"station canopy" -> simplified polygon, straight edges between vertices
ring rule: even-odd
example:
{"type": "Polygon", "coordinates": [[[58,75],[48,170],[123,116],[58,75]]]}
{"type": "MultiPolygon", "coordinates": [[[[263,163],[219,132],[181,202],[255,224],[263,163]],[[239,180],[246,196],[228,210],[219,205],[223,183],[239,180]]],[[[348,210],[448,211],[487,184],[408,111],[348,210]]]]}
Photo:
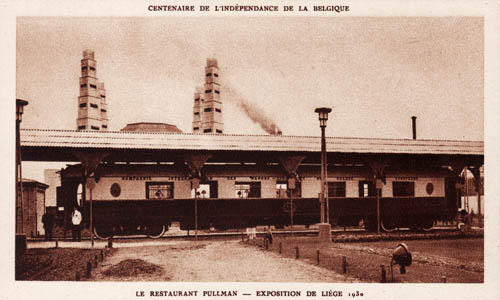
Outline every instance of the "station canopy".
{"type": "MultiPolygon", "coordinates": [[[[172,133],[108,131],[87,131],[36,129],[21,129],[20,136],[22,157],[23,161],[45,161],[78,162],[79,153],[103,153],[104,161],[117,162],[175,162],[181,160],[186,154],[203,153],[210,155],[208,162],[276,162],[280,157],[298,155],[305,156],[303,163],[320,163],[321,138],[312,136],[256,135],[172,133]]],[[[329,163],[356,163],[376,159],[412,164],[427,163],[442,165],[458,160],[466,164],[482,164],[484,157],[484,142],[477,141],[429,140],[327,137],[326,142],[329,163]]]]}

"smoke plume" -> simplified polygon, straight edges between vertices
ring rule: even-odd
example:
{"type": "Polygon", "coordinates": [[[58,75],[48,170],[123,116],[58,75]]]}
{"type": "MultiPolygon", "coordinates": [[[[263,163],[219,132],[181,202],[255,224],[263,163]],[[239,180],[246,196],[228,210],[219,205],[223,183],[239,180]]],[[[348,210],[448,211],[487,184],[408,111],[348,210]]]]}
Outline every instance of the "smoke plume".
{"type": "Polygon", "coordinates": [[[281,135],[281,131],[274,121],[273,121],[265,114],[264,110],[252,104],[246,99],[232,88],[229,83],[225,82],[221,87],[223,90],[224,99],[232,102],[236,105],[255,123],[259,125],[263,130],[272,135],[281,135]]]}

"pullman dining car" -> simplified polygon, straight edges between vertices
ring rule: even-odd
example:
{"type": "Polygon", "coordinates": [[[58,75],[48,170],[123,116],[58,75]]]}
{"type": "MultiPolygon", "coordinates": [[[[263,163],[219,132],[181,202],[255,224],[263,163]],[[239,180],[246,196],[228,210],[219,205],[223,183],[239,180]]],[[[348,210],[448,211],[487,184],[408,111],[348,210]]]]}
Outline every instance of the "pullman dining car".
{"type": "MultiPolygon", "coordinates": [[[[320,190],[319,165],[303,165],[298,168],[296,177],[291,184],[280,165],[234,164],[206,164],[199,185],[195,190],[186,167],[173,164],[103,164],[97,170],[95,176],[96,183],[92,191],[94,229],[96,236],[105,238],[115,234],[123,235],[143,233],[151,237],[160,237],[172,222],[179,222],[181,229],[194,229],[195,199],[198,213],[198,229],[214,228],[219,229],[252,227],[258,225],[273,225],[279,228],[289,224],[292,209],[294,224],[311,225],[319,222],[320,205],[317,194],[320,190]]],[[[457,210],[457,196],[451,172],[444,168],[387,169],[385,187],[380,195],[381,227],[387,231],[400,227],[429,230],[436,220],[446,220],[454,217],[457,210]]],[[[362,222],[368,230],[376,230],[376,191],[373,179],[363,166],[333,166],[328,171],[328,190],[330,223],[340,226],[356,226],[362,222]]],[[[89,201],[83,202],[79,199],[89,199],[90,189],[83,189],[82,165],[72,165],[62,171],[62,186],[59,196],[84,207],[85,220],[89,219],[89,201]]]]}

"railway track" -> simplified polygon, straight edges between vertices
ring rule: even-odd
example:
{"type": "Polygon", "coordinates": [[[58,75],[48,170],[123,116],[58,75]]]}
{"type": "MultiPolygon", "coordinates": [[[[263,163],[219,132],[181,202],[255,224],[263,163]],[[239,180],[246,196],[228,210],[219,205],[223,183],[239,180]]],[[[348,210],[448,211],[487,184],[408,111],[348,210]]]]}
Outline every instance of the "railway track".
{"type": "MultiPolygon", "coordinates": [[[[470,232],[466,234],[456,229],[456,227],[446,226],[436,227],[430,231],[422,232],[414,232],[407,229],[401,229],[391,232],[383,232],[379,234],[366,231],[361,228],[336,228],[332,229],[332,238],[334,242],[358,242],[388,240],[421,239],[441,239],[471,237],[483,237],[483,231],[479,229],[474,229],[470,232]]],[[[194,231],[170,231],[155,240],[185,239],[190,240],[232,239],[236,238],[247,239],[250,235],[243,231],[198,231],[197,237],[194,231]]],[[[272,234],[276,237],[294,236],[299,237],[316,236],[319,232],[315,229],[298,229],[294,230],[274,230],[272,234]]],[[[133,235],[129,236],[113,236],[112,241],[145,240],[153,240],[142,235],[133,235]]],[[[262,238],[266,231],[264,230],[256,230],[255,233],[256,238],[262,238]]],[[[43,238],[32,238],[31,241],[41,241],[43,238]]],[[[89,236],[81,238],[85,240],[90,240],[89,236]]]]}

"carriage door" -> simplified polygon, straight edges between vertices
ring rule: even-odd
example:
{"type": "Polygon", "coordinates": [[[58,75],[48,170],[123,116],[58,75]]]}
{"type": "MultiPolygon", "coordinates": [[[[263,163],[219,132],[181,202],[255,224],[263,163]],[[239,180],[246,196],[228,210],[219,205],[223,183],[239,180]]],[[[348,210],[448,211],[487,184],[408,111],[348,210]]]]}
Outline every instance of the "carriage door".
{"type": "Polygon", "coordinates": [[[447,177],[445,179],[445,199],[446,211],[450,213],[456,213],[461,206],[460,191],[460,190],[456,188],[456,184],[457,182],[455,178],[447,177]]]}

